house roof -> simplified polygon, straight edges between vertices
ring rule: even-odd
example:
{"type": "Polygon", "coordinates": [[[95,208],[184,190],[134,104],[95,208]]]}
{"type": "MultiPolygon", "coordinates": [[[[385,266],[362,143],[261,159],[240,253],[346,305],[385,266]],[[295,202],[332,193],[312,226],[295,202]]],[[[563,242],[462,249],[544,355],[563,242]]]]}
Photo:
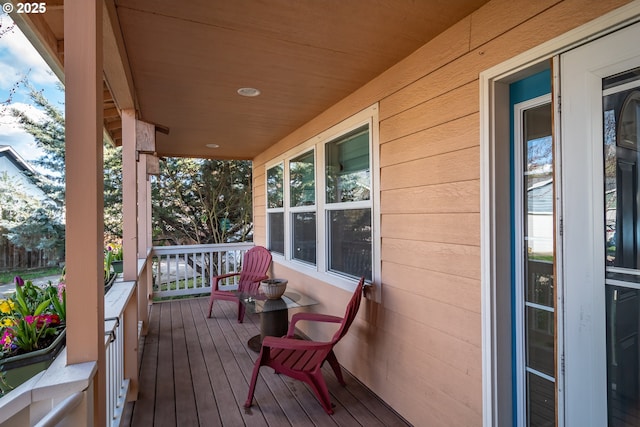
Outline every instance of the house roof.
{"type": "Polygon", "coordinates": [[[553,179],[549,179],[535,184],[528,188],[527,192],[528,202],[528,213],[533,214],[533,213],[542,214],[549,214],[553,213],[553,179]]]}
{"type": "Polygon", "coordinates": [[[0,145],[0,156],[4,156],[14,163],[19,170],[31,174],[36,173],[35,169],[19,155],[19,154],[12,146],[6,145],[0,145]]]}
{"type": "MultiPolygon", "coordinates": [[[[250,159],[295,130],[400,61],[452,25],[483,5],[488,0],[462,0],[453,2],[440,0],[390,0],[386,1],[352,0],[293,1],[289,0],[179,1],[171,0],[104,0],[104,18],[105,128],[117,144],[121,137],[119,109],[136,108],[139,118],[168,133],[157,133],[158,155],[250,159]],[[244,87],[258,88],[262,94],[253,98],[239,96],[237,90],[244,87]],[[206,144],[218,144],[218,149],[207,148],[206,144]]],[[[11,15],[58,75],[62,77],[64,48],[63,0],[49,0],[44,15],[11,15]]]]}

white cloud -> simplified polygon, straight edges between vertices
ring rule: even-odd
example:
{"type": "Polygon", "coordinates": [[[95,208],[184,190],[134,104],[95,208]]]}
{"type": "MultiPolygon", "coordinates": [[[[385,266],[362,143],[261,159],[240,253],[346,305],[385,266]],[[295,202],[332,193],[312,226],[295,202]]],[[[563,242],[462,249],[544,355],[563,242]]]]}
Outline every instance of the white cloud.
{"type": "Polygon", "coordinates": [[[22,129],[17,118],[11,114],[11,109],[13,108],[26,113],[35,120],[39,121],[45,118],[45,114],[40,110],[31,105],[20,103],[13,103],[7,108],[0,109],[0,145],[10,145],[26,160],[34,160],[41,156],[43,153],[37,146],[33,137],[22,129]]]}
{"type": "MultiPolygon", "coordinates": [[[[7,100],[10,95],[10,90],[15,88],[16,83],[28,73],[28,80],[38,89],[43,89],[47,97],[57,103],[61,98],[61,93],[55,89],[58,79],[50,70],[48,66],[16,25],[11,31],[3,32],[13,24],[8,15],[0,13],[0,102],[7,100]]],[[[0,145],[10,145],[26,160],[35,160],[44,153],[39,150],[32,136],[24,131],[17,120],[10,112],[14,108],[27,114],[37,121],[44,118],[44,113],[32,105],[28,104],[30,100],[25,87],[20,87],[17,94],[12,95],[12,105],[0,105],[0,145]]]]}
{"type": "MultiPolygon", "coordinates": [[[[50,70],[46,63],[16,25],[12,31],[5,33],[0,36],[0,61],[2,64],[0,67],[0,89],[10,89],[13,84],[22,76],[27,73],[29,74],[29,80],[37,86],[56,84],[59,80],[50,70]]],[[[0,22],[2,30],[12,24],[11,19],[5,14],[0,16],[0,22]]]]}

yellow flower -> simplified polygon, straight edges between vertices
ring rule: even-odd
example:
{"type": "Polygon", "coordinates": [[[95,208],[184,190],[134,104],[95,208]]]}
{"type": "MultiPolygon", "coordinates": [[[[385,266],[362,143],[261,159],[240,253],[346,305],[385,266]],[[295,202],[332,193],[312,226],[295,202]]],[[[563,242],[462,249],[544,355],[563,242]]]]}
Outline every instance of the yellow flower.
{"type": "Polygon", "coordinates": [[[14,325],[14,319],[10,317],[7,317],[3,319],[2,320],[0,323],[0,326],[5,327],[10,327],[14,325]]]}
{"type": "Polygon", "coordinates": [[[4,299],[0,301],[0,312],[4,314],[11,314],[14,308],[14,302],[10,300],[4,299]]]}

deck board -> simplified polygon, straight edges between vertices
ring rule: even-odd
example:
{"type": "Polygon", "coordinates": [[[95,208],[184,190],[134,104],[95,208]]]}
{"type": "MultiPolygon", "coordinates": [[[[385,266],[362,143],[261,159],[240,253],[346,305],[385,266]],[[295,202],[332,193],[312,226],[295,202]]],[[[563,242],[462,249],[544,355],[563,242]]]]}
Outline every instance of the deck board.
{"type": "Polygon", "coordinates": [[[238,324],[236,319],[237,309],[233,303],[222,301],[215,303],[212,318],[207,318],[208,302],[207,298],[194,298],[154,304],[151,309],[148,333],[143,339],[140,360],[140,384],[138,400],[128,404],[122,426],[318,426],[323,427],[346,426],[405,426],[409,425],[348,372],[344,372],[347,387],[340,386],[327,364],[323,369],[335,411],[335,415],[327,416],[307,384],[274,373],[268,366],[261,368],[252,408],[244,408],[253,367],[257,355],[245,345],[249,338],[259,333],[259,316],[247,313],[244,323],[238,324]]]}

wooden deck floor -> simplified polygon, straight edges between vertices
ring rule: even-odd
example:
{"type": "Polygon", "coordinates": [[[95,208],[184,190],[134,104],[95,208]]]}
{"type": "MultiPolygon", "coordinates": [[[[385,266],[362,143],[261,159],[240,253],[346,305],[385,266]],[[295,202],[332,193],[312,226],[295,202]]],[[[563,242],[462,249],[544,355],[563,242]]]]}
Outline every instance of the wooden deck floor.
{"type": "Polygon", "coordinates": [[[261,368],[253,405],[249,410],[244,408],[251,373],[257,354],[247,348],[246,343],[249,338],[259,333],[259,316],[248,313],[243,324],[237,324],[234,303],[222,301],[214,303],[214,317],[206,319],[207,299],[198,298],[153,304],[148,333],[145,338],[141,356],[139,399],[126,407],[123,425],[137,427],[160,426],[364,426],[405,426],[409,425],[349,373],[345,372],[346,387],[341,387],[328,367],[323,368],[336,414],[331,416],[326,414],[307,385],[284,376],[274,374],[272,369],[265,367],[261,368]]]}

